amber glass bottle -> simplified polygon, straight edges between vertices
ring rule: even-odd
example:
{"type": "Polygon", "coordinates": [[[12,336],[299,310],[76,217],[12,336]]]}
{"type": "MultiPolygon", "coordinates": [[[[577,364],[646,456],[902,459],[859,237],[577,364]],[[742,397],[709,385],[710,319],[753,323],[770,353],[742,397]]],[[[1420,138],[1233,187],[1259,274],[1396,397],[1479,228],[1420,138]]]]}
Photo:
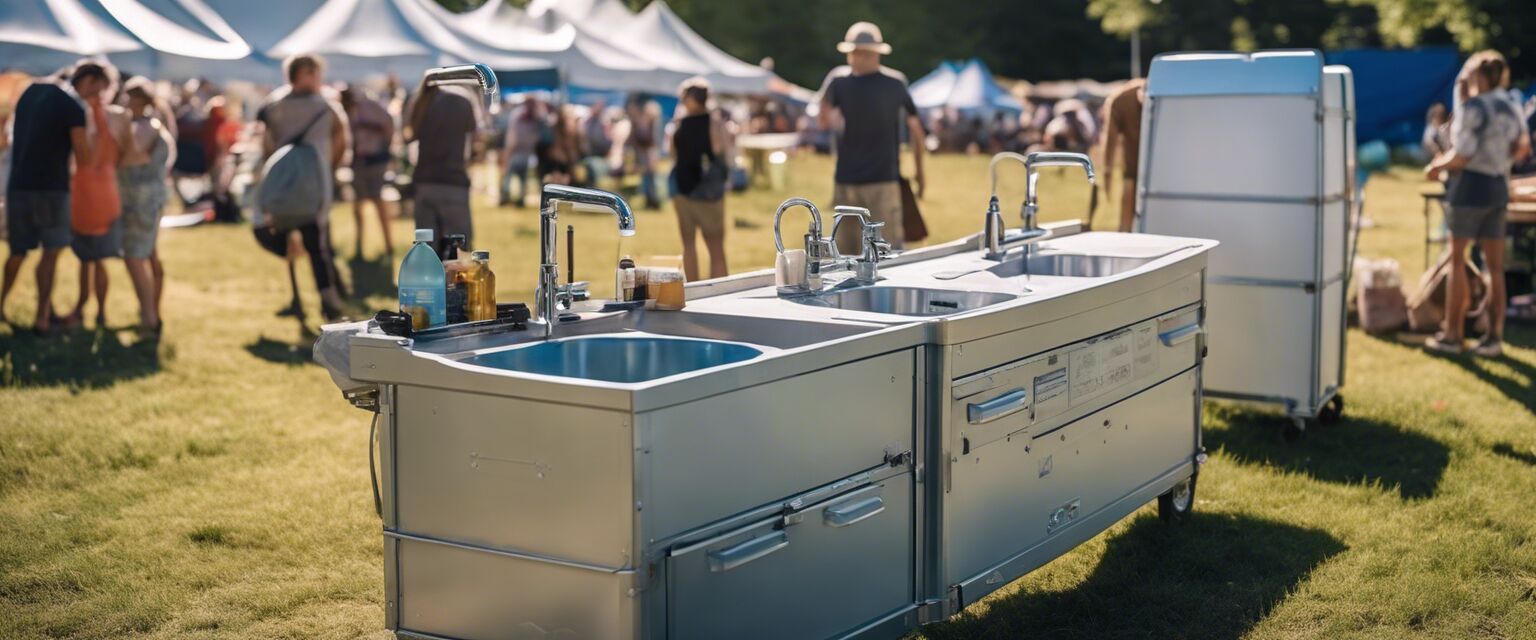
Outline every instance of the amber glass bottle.
{"type": "Polygon", "coordinates": [[[469,319],[473,321],[492,320],[496,318],[495,276],[489,265],[489,252],[484,250],[473,251],[471,265],[467,271],[468,305],[469,319]]]}

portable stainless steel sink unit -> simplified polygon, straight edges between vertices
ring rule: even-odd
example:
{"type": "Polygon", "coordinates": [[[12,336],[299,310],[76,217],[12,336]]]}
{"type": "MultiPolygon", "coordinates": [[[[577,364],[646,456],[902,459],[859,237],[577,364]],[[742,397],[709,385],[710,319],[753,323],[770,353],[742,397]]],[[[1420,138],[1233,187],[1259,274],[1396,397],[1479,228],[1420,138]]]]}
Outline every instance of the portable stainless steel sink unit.
{"type": "Polygon", "coordinates": [[[1337,420],[1343,409],[1346,295],[1350,254],[1350,212],[1356,201],[1353,82],[1348,67],[1324,66],[1321,52],[1308,50],[1244,53],[1175,53],[1156,56],[1148,77],[1138,202],[1142,232],[1214,238],[1222,243],[1211,256],[1208,293],[1212,355],[1204,381],[1206,393],[1213,397],[1278,404],[1293,418],[1286,435],[1294,438],[1311,422],[1337,420]]]}
{"type": "Polygon", "coordinates": [[[1211,240],[1085,232],[1069,224],[1040,228],[1025,251],[1004,234],[997,253],[982,251],[983,235],[911,252],[851,268],[854,278],[781,297],[770,270],[691,284],[685,311],[582,312],[579,320],[509,332],[414,340],[385,335],[369,324],[321,337],[343,336],[350,361],[329,366],[355,402],[378,410],[386,623],[401,638],[897,638],[925,622],[940,620],[1088,539],[1155,498],[1170,518],[1190,509],[1201,454],[1199,424],[1204,264],[1211,240]]]}

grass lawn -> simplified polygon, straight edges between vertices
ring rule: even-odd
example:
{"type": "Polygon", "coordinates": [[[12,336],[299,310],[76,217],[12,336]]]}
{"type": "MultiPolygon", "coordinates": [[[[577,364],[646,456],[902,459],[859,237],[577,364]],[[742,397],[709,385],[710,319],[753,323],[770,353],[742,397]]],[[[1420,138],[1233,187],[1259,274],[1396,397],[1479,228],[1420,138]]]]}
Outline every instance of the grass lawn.
{"type": "MultiPolygon", "coordinates": [[[[309,356],[310,327],[273,315],[288,295],[281,262],[260,251],[244,225],[164,231],[160,244],[168,275],[164,340],[146,344],[124,329],[138,318],[126,272],[112,265],[111,327],[42,340],[31,337],[31,261],[4,315],[25,325],[0,328],[0,638],[240,637],[273,638],[383,638],[381,537],[370,494],[367,464],[368,414],[348,406],[309,356]]],[[[1275,414],[1215,403],[1206,408],[1206,442],[1212,458],[1201,476],[1194,518],[1180,526],[1163,526],[1149,507],[949,622],[922,629],[926,638],[1114,637],[1251,638],[1536,638],[1536,330],[1511,326],[1506,359],[1432,357],[1406,341],[1350,332],[1346,421],[1285,445],[1275,414]]],[[[771,265],[771,212],[788,195],[828,198],[832,164],[824,157],[794,159],[787,191],[732,198],[729,249],[733,271],[771,265]]],[[[606,296],[618,254],[646,257],[680,252],[670,210],[638,213],[638,235],[620,246],[611,216],[566,215],[577,228],[577,275],[606,296]]],[[[1378,224],[1364,233],[1363,255],[1397,257],[1411,283],[1421,270],[1419,182],[1411,170],[1373,178],[1367,188],[1368,213],[1378,224]]],[[[530,300],[537,257],[535,212],[482,206],[476,210],[477,244],[490,249],[502,300],[530,300]]],[[[932,157],[926,213],[936,241],[979,231],[985,200],[986,158],[932,157]]],[[[354,227],[346,209],[337,209],[334,243],[359,297],[355,313],[392,306],[392,271],[370,220],[365,261],[350,260],[354,227]]],[[[1088,193],[1080,176],[1062,172],[1042,180],[1046,220],[1083,216],[1088,193]]],[[[73,303],[76,262],[64,258],[57,304],[73,303]]],[[[408,239],[409,223],[394,223],[395,239],[408,239]]],[[[319,303],[311,292],[305,302],[316,319],[319,303]]]]}

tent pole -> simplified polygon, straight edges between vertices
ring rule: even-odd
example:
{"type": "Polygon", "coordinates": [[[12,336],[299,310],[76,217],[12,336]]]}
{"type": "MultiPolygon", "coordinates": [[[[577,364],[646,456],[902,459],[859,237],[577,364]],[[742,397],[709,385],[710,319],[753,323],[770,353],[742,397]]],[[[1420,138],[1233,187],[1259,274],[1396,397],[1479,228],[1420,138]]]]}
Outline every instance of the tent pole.
{"type": "Polygon", "coordinates": [[[1138,28],[1132,32],[1130,44],[1130,79],[1137,79],[1141,77],[1141,67],[1140,63],[1141,55],[1140,29],[1138,28]]]}

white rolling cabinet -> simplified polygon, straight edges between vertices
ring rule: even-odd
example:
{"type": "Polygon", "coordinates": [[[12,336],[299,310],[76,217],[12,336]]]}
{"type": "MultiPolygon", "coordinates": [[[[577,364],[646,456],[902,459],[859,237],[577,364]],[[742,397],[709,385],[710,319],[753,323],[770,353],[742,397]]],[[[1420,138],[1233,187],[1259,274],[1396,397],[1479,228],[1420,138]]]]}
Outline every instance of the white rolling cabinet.
{"type": "Polygon", "coordinates": [[[1287,435],[1298,435],[1310,422],[1336,420],[1343,411],[1344,349],[1350,213],[1356,200],[1353,80],[1347,66],[1325,66],[1320,51],[1305,50],[1245,53],[1177,53],[1160,55],[1152,62],[1143,117],[1137,206],[1141,231],[1154,234],[1211,238],[1222,242],[1210,255],[1207,284],[1209,358],[1204,373],[1204,393],[1212,397],[1277,404],[1293,419],[1287,435]]]}

